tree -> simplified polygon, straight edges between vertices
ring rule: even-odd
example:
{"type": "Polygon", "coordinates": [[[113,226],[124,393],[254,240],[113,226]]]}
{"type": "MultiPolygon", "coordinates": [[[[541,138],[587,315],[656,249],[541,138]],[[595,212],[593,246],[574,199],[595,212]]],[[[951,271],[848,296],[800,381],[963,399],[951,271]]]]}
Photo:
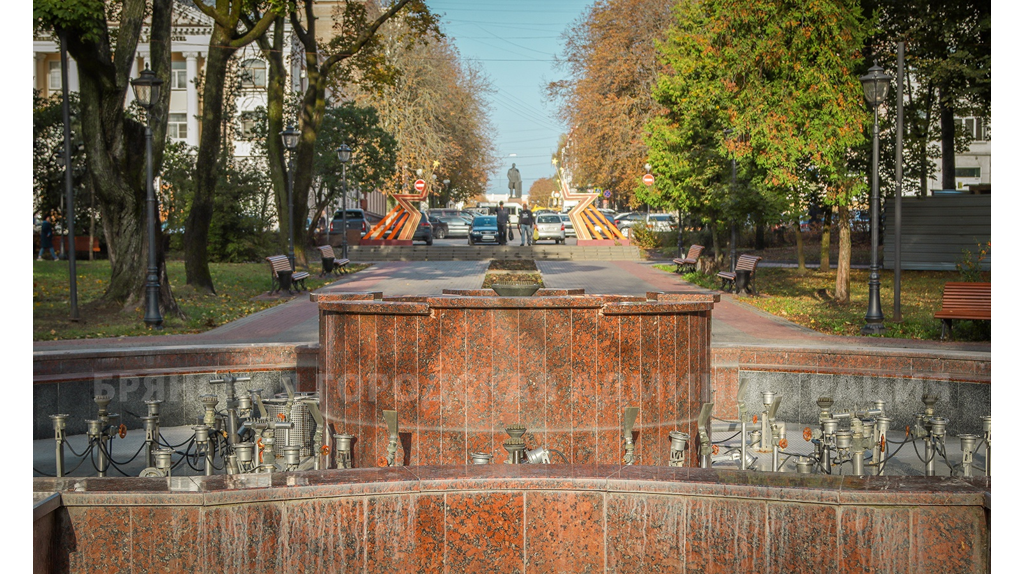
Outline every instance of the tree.
{"type": "MultiPolygon", "coordinates": [[[[652,136],[666,146],[697,146],[679,160],[663,155],[662,162],[675,168],[676,186],[688,181],[692,190],[712,179],[711,166],[727,154],[733,154],[739,162],[750,161],[760,175],[759,185],[790,204],[796,222],[806,206],[805,195],[809,189],[820,191],[826,203],[839,206],[841,220],[847,205],[865,188],[862,175],[849,170],[851,151],[864,144],[864,127],[867,116],[856,73],[862,61],[860,52],[866,32],[859,6],[851,0],[803,0],[782,5],[768,0],[711,0],[704,2],[683,2],[677,5],[674,25],[662,47],[665,63],[673,70],[659,80],[656,97],[678,117],[678,121],[662,120],[652,123],[652,136]],[[742,137],[720,137],[725,128],[736,130],[742,137]]],[[[837,299],[846,292],[840,286],[849,281],[849,251],[840,253],[840,271],[837,275],[837,299]]]]}
{"type": "MultiPolygon", "coordinates": [[[[902,41],[906,44],[905,119],[908,128],[905,137],[907,164],[904,174],[911,185],[916,178],[920,195],[928,194],[927,182],[933,171],[931,158],[940,157],[943,189],[955,189],[955,154],[966,150],[971,140],[970,134],[957,133],[954,117],[989,117],[991,113],[991,4],[987,2],[955,2],[951,0],[862,0],[865,14],[877,21],[876,31],[867,41],[865,53],[896,77],[896,44],[902,41]],[[940,145],[935,147],[936,132],[940,145]]],[[[880,165],[882,190],[892,195],[894,177],[883,177],[892,171],[893,130],[887,130],[881,142],[885,161],[880,165]]],[[[895,109],[895,84],[889,93],[887,108],[889,116],[895,109]]]]}
{"type": "MultiPolygon", "coordinates": [[[[126,0],[109,3],[98,0],[36,0],[33,5],[34,28],[38,31],[51,31],[58,37],[66,38],[67,52],[76,60],[80,73],[80,123],[89,177],[96,195],[111,265],[111,281],[97,304],[117,304],[127,311],[137,310],[145,302],[145,279],[147,266],[145,125],[136,119],[136,113],[126,113],[125,102],[138,41],[148,15],[150,23],[150,57],[155,74],[168,86],[170,78],[170,40],[172,0],[126,0]]],[[[154,174],[159,172],[163,154],[170,90],[161,90],[160,98],[152,110],[154,174]]],[[[171,292],[164,264],[162,247],[157,245],[161,314],[180,313],[171,292]]]]}
{"type": "Polygon", "coordinates": [[[271,0],[267,2],[252,0],[217,0],[212,6],[203,0],[194,0],[194,5],[213,20],[213,30],[210,38],[202,89],[203,110],[200,119],[201,132],[196,164],[195,191],[185,224],[185,247],[184,258],[187,283],[200,292],[215,293],[209,266],[210,227],[215,208],[215,195],[221,167],[224,163],[222,156],[223,123],[225,115],[225,89],[229,75],[230,60],[237,51],[253,42],[270,28],[290,4],[285,0],[271,0]],[[257,12],[261,14],[250,27],[243,27],[243,17],[257,12]]]}
{"type": "Polygon", "coordinates": [[[652,98],[652,90],[658,74],[662,69],[657,57],[656,42],[662,39],[671,21],[671,3],[654,0],[599,0],[563,34],[565,44],[558,64],[569,73],[568,79],[548,84],[549,98],[558,103],[561,118],[571,127],[572,148],[564,160],[577,178],[614,191],[615,198],[625,198],[631,206],[637,203],[634,197],[648,158],[648,150],[644,138],[645,127],[651,119],[661,113],[661,105],[652,98]]]}
{"type": "Polygon", "coordinates": [[[535,180],[528,190],[528,195],[534,208],[545,207],[554,207],[553,193],[559,190],[559,185],[553,178],[542,177],[535,180]]]}
{"type": "MultiPolygon", "coordinates": [[[[288,14],[293,31],[301,46],[307,86],[301,96],[298,112],[298,128],[301,133],[294,160],[293,203],[306,207],[315,176],[316,143],[325,115],[328,88],[340,95],[351,81],[374,83],[388,80],[393,72],[384,57],[378,32],[381,26],[403,12],[409,31],[408,41],[412,42],[436,31],[436,18],[422,0],[398,0],[388,4],[385,10],[375,2],[345,2],[343,11],[332,16],[334,33],[329,42],[324,42],[318,29],[313,0],[294,2],[288,14]]],[[[295,229],[301,229],[305,222],[306,212],[305,208],[293,210],[295,229]]],[[[278,126],[275,110],[270,107],[269,128],[273,134],[278,126]]],[[[281,213],[287,213],[286,195],[282,187],[279,191],[281,213]]],[[[282,169],[284,162],[275,158],[270,161],[271,173],[282,169]]],[[[275,144],[269,144],[270,156],[277,156],[274,150],[275,144]]],[[[277,69],[273,64],[268,72],[276,77],[277,69]]],[[[283,176],[273,175],[274,182],[283,181],[283,176]]],[[[270,98],[277,97],[276,93],[267,93],[270,98]]],[[[300,252],[297,257],[302,258],[305,254],[300,252]]]]}
{"type": "Polygon", "coordinates": [[[346,91],[357,103],[377,109],[384,128],[393,133],[398,144],[397,163],[405,168],[387,183],[393,191],[411,185],[410,177],[418,168],[423,170],[423,178],[428,181],[449,179],[449,186],[431,188],[431,201],[441,205],[466,200],[484,192],[487,186],[488,173],[496,169],[499,163],[491,143],[491,128],[483,95],[491,89],[478,68],[461,63],[456,49],[444,38],[428,37],[410,46],[403,40],[413,32],[404,22],[391,22],[382,30],[381,41],[387,46],[390,64],[395,71],[392,83],[363,83],[346,91]]]}

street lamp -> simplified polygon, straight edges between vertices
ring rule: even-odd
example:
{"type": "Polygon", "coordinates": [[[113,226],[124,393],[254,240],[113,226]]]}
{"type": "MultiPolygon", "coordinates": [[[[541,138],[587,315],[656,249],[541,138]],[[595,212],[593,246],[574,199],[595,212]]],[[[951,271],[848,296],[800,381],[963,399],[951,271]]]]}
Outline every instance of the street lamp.
{"type": "Polygon", "coordinates": [[[346,168],[347,164],[351,159],[352,150],[347,144],[343,143],[337,148],[338,159],[342,163],[343,177],[342,225],[343,234],[342,237],[342,258],[348,259],[348,249],[347,236],[348,232],[347,223],[347,177],[346,168]]]}
{"type": "Polygon", "coordinates": [[[146,307],[144,319],[145,324],[151,328],[162,329],[162,319],[159,306],[160,288],[157,263],[156,240],[156,201],[153,183],[152,148],[153,133],[151,127],[152,109],[160,99],[160,91],[163,80],[156,77],[156,74],[147,68],[141,72],[140,77],[131,82],[136,101],[146,110],[147,118],[145,133],[146,151],[147,218],[148,246],[148,263],[145,287],[146,307]]]}
{"type": "Polygon", "coordinates": [[[891,77],[885,74],[882,68],[876,64],[869,69],[867,74],[861,77],[865,98],[874,113],[874,119],[872,149],[872,170],[870,214],[871,222],[871,260],[869,280],[869,300],[862,334],[879,334],[885,332],[879,292],[880,284],[878,257],[880,206],[878,174],[879,140],[878,117],[878,107],[885,99],[891,77]]]}
{"type": "Polygon", "coordinates": [[[288,258],[292,272],[295,272],[294,253],[293,220],[293,192],[294,152],[297,147],[300,133],[292,125],[288,125],[286,129],[280,133],[284,147],[288,150],[289,154],[287,185],[287,196],[288,208],[287,212],[288,222],[288,258]]]}

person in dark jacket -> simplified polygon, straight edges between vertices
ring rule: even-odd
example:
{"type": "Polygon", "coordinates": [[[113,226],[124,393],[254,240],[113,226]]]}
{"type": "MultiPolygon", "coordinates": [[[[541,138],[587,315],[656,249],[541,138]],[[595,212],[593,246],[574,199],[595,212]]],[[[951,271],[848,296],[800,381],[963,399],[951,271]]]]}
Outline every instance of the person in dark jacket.
{"type": "Polygon", "coordinates": [[[528,204],[524,203],[519,218],[519,224],[521,236],[521,246],[533,244],[533,232],[534,218],[528,204]]]}
{"type": "Polygon", "coordinates": [[[43,254],[45,250],[49,250],[53,260],[57,260],[57,255],[55,251],[53,243],[54,229],[49,216],[46,216],[41,225],[41,232],[40,236],[41,246],[40,250],[37,256],[37,260],[42,260],[43,254]]]}
{"type": "Polygon", "coordinates": [[[507,244],[507,239],[509,215],[504,206],[504,202],[500,200],[496,215],[499,240],[499,244],[503,245],[507,244]]]}

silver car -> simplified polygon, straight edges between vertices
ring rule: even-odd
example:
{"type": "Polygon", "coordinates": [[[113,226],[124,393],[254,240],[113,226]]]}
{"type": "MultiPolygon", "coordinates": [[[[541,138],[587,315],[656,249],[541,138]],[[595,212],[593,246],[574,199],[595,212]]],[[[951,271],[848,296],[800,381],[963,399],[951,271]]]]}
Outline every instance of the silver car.
{"type": "Polygon", "coordinates": [[[565,227],[565,233],[567,237],[576,237],[576,233],[571,219],[568,214],[564,213],[562,214],[558,214],[565,227]]]}
{"type": "Polygon", "coordinates": [[[564,244],[566,235],[565,225],[558,214],[542,214],[537,216],[536,221],[536,232],[537,241],[544,240],[554,240],[556,244],[560,243],[564,244]]]}
{"type": "Polygon", "coordinates": [[[471,222],[460,216],[440,216],[439,219],[443,222],[447,224],[447,237],[468,237],[471,226],[471,222]]]}

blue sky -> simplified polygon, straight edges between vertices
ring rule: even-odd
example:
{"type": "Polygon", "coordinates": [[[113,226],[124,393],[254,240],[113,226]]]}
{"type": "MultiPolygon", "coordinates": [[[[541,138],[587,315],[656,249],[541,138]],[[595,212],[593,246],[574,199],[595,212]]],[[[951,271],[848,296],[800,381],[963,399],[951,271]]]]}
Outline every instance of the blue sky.
{"type": "Polygon", "coordinates": [[[524,194],[536,179],[554,175],[551,156],[556,151],[559,135],[568,130],[558,118],[556,108],[545,99],[545,85],[564,76],[555,66],[555,58],[563,48],[562,33],[592,4],[592,0],[561,0],[557,1],[527,0],[512,2],[457,0],[427,0],[428,7],[441,16],[442,28],[458,49],[463,60],[476,62],[486,75],[495,91],[488,95],[491,122],[495,129],[495,150],[502,163],[489,180],[489,193],[507,193],[506,172],[514,162],[522,175],[524,194]]]}

